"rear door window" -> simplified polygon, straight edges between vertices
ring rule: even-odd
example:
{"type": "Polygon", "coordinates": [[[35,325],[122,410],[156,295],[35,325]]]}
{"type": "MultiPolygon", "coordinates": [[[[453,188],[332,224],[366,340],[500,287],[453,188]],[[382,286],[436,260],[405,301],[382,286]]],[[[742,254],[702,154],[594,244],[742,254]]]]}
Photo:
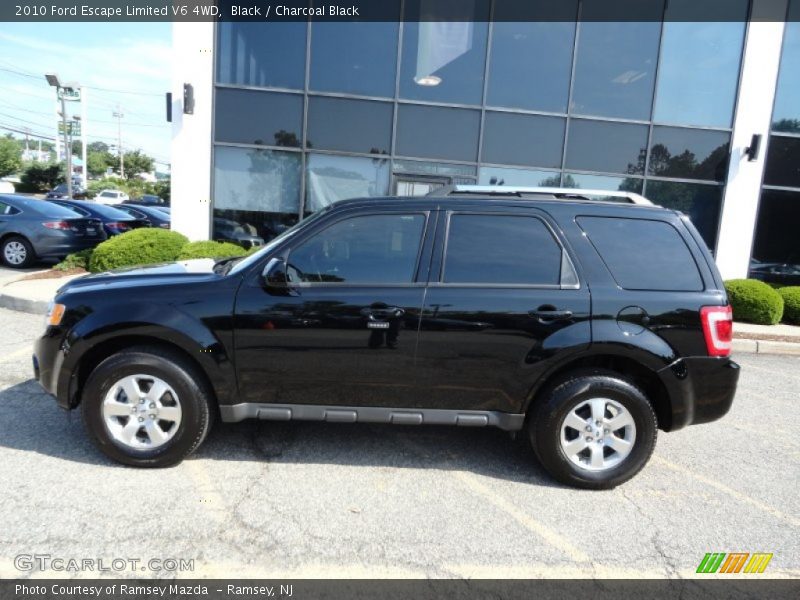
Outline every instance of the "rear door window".
{"type": "Polygon", "coordinates": [[[576,220],[602,258],[618,285],[629,290],[682,291],[699,291],[704,288],[702,279],[696,263],[687,245],[676,228],[667,222],[654,220],[607,217],[591,217],[583,216],[576,220]]]}
{"type": "Polygon", "coordinates": [[[449,222],[444,265],[443,282],[450,284],[550,285],[556,286],[561,283],[562,259],[562,248],[546,225],[537,217],[518,215],[451,214],[449,222]]]}

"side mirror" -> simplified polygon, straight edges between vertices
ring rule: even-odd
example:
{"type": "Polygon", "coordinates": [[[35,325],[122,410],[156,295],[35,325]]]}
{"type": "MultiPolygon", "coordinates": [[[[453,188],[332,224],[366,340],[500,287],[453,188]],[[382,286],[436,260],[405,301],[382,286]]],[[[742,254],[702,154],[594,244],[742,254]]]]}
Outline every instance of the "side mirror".
{"type": "Polygon", "coordinates": [[[264,285],[269,288],[276,289],[284,289],[288,287],[288,280],[286,272],[286,262],[283,258],[272,257],[265,266],[262,272],[262,280],[264,285]]]}

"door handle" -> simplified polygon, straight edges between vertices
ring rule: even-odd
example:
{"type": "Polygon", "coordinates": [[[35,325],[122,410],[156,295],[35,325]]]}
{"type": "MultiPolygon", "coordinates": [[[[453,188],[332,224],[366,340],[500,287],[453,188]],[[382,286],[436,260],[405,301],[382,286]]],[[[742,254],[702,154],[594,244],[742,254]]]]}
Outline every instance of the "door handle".
{"type": "Polygon", "coordinates": [[[528,313],[531,317],[537,318],[540,322],[545,323],[569,319],[573,316],[573,312],[569,310],[558,310],[536,309],[538,310],[533,310],[528,313]]]}

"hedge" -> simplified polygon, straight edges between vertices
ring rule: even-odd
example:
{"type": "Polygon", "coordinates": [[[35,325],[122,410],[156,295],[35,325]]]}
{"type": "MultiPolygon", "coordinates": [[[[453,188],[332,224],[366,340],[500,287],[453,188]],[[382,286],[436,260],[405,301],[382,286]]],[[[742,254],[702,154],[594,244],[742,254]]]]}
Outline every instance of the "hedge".
{"type": "Polygon", "coordinates": [[[89,264],[94,248],[87,248],[87,249],[67,255],[64,260],[63,260],[52,268],[61,271],[65,271],[78,268],[89,270],[89,264]]]}
{"type": "Polygon", "coordinates": [[[800,324],[800,287],[796,286],[787,286],[778,290],[784,301],[784,311],[783,320],[788,323],[796,324],[800,324]]]}
{"type": "Polygon", "coordinates": [[[196,241],[184,245],[178,257],[179,260],[184,260],[202,258],[213,258],[217,259],[242,256],[246,254],[246,250],[242,247],[228,242],[204,241],[196,241]]]}
{"type": "Polygon", "coordinates": [[[175,261],[188,241],[186,237],[176,232],[157,228],[139,228],[111,238],[97,246],[91,256],[89,267],[90,272],[100,272],[121,267],[154,264],[175,261]]]}
{"type": "Polygon", "coordinates": [[[752,322],[757,324],[772,325],[777,324],[783,316],[784,302],[780,293],[762,281],[747,279],[725,281],[725,285],[733,312],[734,320],[752,322]]]}

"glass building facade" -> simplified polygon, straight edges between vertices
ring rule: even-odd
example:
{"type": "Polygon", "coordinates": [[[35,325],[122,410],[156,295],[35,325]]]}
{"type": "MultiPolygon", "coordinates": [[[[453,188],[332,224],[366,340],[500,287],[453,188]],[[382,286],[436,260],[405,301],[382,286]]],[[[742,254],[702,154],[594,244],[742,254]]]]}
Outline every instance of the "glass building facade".
{"type": "MultiPolygon", "coordinates": [[[[427,8],[424,0],[397,0],[397,22],[223,22],[216,25],[215,50],[212,193],[214,228],[240,227],[267,240],[301,218],[337,200],[354,197],[422,194],[449,183],[578,187],[628,190],[644,194],[656,203],[687,212],[713,251],[717,241],[749,7],[748,0],[705,0],[696,21],[691,21],[699,3],[689,0],[647,3],[655,13],[640,22],[601,22],[577,18],[607,9],[608,3],[636,6],[636,0],[560,0],[563,21],[537,22],[542,2],[529,2],[530,21],[504,21],[505,0],[464,2],[465,22],[412,21],[427,8]],[[702,21],[712,3],[722,22],[702,21]]],[[[754,255],[762,261],[787,251],[777,240],[789,226],[783,215],[800,216],[800,117],[799,113],[800,33],[792,22],[788,29],[772,138],[754,255]]]]}

